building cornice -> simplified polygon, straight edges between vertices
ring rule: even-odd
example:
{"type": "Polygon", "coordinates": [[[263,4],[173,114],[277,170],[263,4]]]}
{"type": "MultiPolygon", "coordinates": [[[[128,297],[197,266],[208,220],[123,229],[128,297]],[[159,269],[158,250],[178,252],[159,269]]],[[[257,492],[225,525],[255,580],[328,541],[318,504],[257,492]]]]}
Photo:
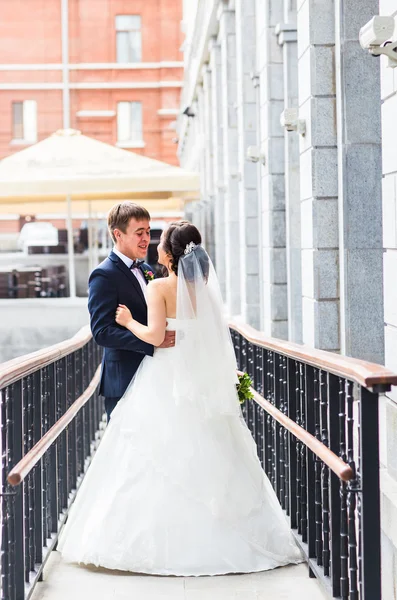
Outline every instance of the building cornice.
{"type": "MultiPolygon", "coordinates": [[[[135,82],[127,81],[129,82],[89,82],[69,83],[68,88],[78,90],[85,90],[92,89],[96,90],[105,89],[110,90],[115,89],[151,89],[174,88],[181,88],[183,84],[181,81],[173,81],[135,82]]],[[[4,91],[23,90],[34,90],[38,91],[43,90],[63,90],[64,86],[63,82],[55,83],[0,83],[0,90],[4,91]]]]}
{"type": "MultiPolygon", "coordinates": [[[[217,37],[219,26],[217,15],[220,0],[199,0],[198,2],[192,39],[188,41],[189,50],[186,54],[185,61],[185,71],[181,101],[182,112],[186,107],[190,107],[193,103],[197,94],[197,87],[200,81],[201,74],[203,65],[209,61],[209,49],[212,38],[217,37]]],[[[188,117],[182,117],[179,123],[179,143],[177,155],[181,156],[188,129],[188,117]]]]}
{"type": "MultiPolygon", "coordinates": [[[[150,62],[128,63],[69,63],[66,67],[70,70],[134,70],[183,68],[184,63],[180,61],[164,61],[160,62],[150,62]]],[[[63,67],[61,63],[37,64],[31,64],[0,64],[0,71],[61,71],[63,67]]]]}
{"type": "Polygon", "coordinates": [[[282,46],[286,43],[297,43],[297,25],[280,23],[275,26],[275,34],[277,37],[278,45],[282,46]]]}

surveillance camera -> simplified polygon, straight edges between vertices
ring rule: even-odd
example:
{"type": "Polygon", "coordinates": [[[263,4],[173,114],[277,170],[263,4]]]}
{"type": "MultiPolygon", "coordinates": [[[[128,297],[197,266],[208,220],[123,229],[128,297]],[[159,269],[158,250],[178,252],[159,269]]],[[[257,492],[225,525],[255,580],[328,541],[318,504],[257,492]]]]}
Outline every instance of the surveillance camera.
{"type": "Polygon", "coordinates": [[[288,131],[297,131],[297,125],[299,116],[297,108],[287,108],[281,113],[280,120],[281,126],[285,128],[288,131]]]}
{"type": "Polygon", "coordinates": [[[361,28],[359,36],[360,44],[363,49],[367,49],[372,56],[378,56],[385,55],[389,58],[388,66],[392,68],[397,68],[397,41],[393,40],[395,28],[395,21],[393,17],[389,16],[374,16],[366,25],[361,28]]]}
{"type": "Polygon", "coordinates": [[[306,126],[305,121],[299,119],[299,113],[297,108],[286,108],[281,114],[280,118],[280,122],[281,126],[285,128],[289,132],[296,131],[302,135],[305,135],[306,130],[306,126]]]}
{"type": "Polygon", "coordinates": [[[394,35],[395,23],[394,18],[390,16],[374,16],[369,22],[360,29],[359,38],[360,44],[363,49],[369,49],[375,46],[381,46],[394,35]]]}
{"type": "Polygon", "coordinates": [[[182,114],[185,115],[190,118],[193,117],[195,117],[195,113],[194,112],[190,106],[186,107],[182,114]]]}
{"type": "Polygon", "coordinates": [[[257,163],[258,162],[262,162],[262,164],[265,164],[266,160],[264,155],[257,146],[249,146],[247,149],[246,156],[247,160],[251,162],[257,163]]]}
{"type": "Polygon", "coordinates": [[[251,162],[258,162],[260,159],[260,151],[258,147],[254,146],[251,146],[247,148],[247,159],[251,162]]]}

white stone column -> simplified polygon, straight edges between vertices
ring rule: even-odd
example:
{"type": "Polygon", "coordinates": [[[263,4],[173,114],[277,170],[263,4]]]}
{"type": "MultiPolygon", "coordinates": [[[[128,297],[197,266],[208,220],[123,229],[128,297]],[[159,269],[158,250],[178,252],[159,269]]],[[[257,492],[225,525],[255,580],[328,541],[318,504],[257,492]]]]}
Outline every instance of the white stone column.
{"type": "Polygon", "coordinates": [[[266,334],[274,337],[288,339],[288,314],[286,260],[284,165],[284,134],[280,124],[280,115],[284,107],[283,94],[283,77],[282,50],[278,44],[274,27],[283,20],[283,8],[281,0],[269,0],[265,3],[257,0],[256,7],[257,41],[258,48],[257,57],[257,71],[259,78],[260,100],[260,125],[261,149],[266,158],[266,163],[262,170],[261,191],[262,197],[261,206],[262,210],[261,219],[263,271],[262,275],[263,283],[262,297],[263,307],[263,327],[266,334]]]}
{"type": "MultiPolygon", "coordinates": [[[[262,230],[263,226],[262,219],[262,176],[263,164],[261,159],[256,162],[256,209],[256,213],[258,217],[257,231],[258,239],[257,251],[258,271],[258,287],[259,285],[258,297],[259,307],[257,321],[257,327],[260,331],[264,331],[264,303],[263,254],[262,250],[263,240],[262,230]]],[[[260,151],[261,143],[261,135],[260,128],[261,118],[260,95],[260,79],[256,69],[258,62],[258,52],[261,51],[256,42],[256,52],[255,67],[253,71],[250,75],[254,89],[255,105],[256,132],[255,143],[255,148],[260,151]]]]}
{"type": "MultiPolygon", "coordinates": [[[[391,370],[397,373],[397,217],[397,154],[396,150],[397,128],[397,81],[395,69],[388,68],[388,60],[382,57],[378,59],[381,69],[382,127],[382,146],[383,178],[382,185],[384,262],[383,266],[384,282],[384,309],[385,365],[391,370]]],[[[396,576],[397,542],[396,530],[397,516],[397,388],[393,387],[389,393],[379,397],[380,435],[381,486],[382,528],[381,536],[382,544],[381,552],[382,560],[382,594],[384,598],[397,597],[397,580],[396,576]]],[[[389,0],[380,0],[380,14],[384,16],[397,15],[397,5],[389,0]]]]}
{"type": "Polygon", "coordinates": [[[205,213],[205,203],[207,198],[208,182],[208,178],[205,143],[205,106],[203,85],[201,84],[197,86],[197,112],[194,118],[196,122],[197,128],[196,144],[197,144],[199,151],[200,194],[200,200],[197,207],[196,216],[197,221],[195,224],[200,230],[202,237],[203,246],[207,246],[207,237],[205,213]]]}
{"type": "Polygon", "coordinates": [[[257,142],[256,92],[251,75],[255,70],[256,53],[255,22],[255,0],[236,0],[235,6],[236,24],[237,99],[238,159],[239,184],[238,182],[239,200],[240,244],[240,278],[241,312],[243,320],[256,328],[260,328],[259,266],[259,220],[257,194],[257,167],[254,163],[246,161],[246,151],[249,146],[255,146],[257,142]]]}
{"type": "Polygon", "coordinates": [[[203,117],[204,124],[203,141],[203,148],[206,178],[205,191],[205,226],[206,238],[205,243],[206,249],[213,260],[215,249],[214,232],[214,196],[213,173],[213,148],[212,139],[213,135],[212,114],[212,80],[209,66],[205,64],[202,69],[203,89],[203,108],[204,112],[203,117]]]}
{"type": "Polygon", "coordinates": [[[360,25],[370,20],[379,10],[379,0],[335,0],[336,28],[336,73],[338,140],[339,218],[340,305],[341,321],[341,350],[343,354],[383,364],[384,360],[383,263],[382,222],[382,176],[380,85],[380,63],[361,49],[358,39],[360,25]]]}
{"type": "Polygon", "coordinates": [[[334,0],[298,0],[298,50],[299,104],[300,118],[305,120],[307,131],[305,137],[300,136],[300,176],[302,265],[302,287],[303,303],[302,310],[303,342],[311,346],[337,352],[340,348],[339,329],[339,278],[338,255],[338,184],[336,136],[335,60],[334,0]]]}
{"type": "MultiPolygon", "coordinates": [[[[302,343],[302,287],[301,264],[301,239],[299,155],[299,139],[298,134],[285,131],[284,135],[285,145],[285,195],[286,217],[286,252],[288,295],[288,339],[297,343],[302,343]]],[[[285,109],[298,107],[298,65],[296,11],[296,1],[284,0],[284,21],[277,25],[278,43],[282,47],[284,72],[284,105],[285,109]]]]}
{"type": "Polygon", "coordinates": [[[241,309],[240,286],[240,251],[239,195],[238,174],[238,139],[236,106],[237,94],[236,52],[235,19],[235,12],[222,3],[219,10],[219,41],[221,48],[222,104],[223,148],[223,173],[225,190],[224,194],[225,202],[225,246],[226,304],[230,315],[240,315],[241,309]]]}
{"type": "Polygon", "coordinates": [[[226,299],[225,244],[225,212],[224,205],[225,201],[224,188],[223,155],[223,144],[222,111],[223,102],[222,97],[223,92],[222,88],[221,67],[221,51],[220,46],[215,39],[211,39],[209,48],[210,54],[211,90],[212,88],[211,104],[212,126],[213,133],[212,138],[212,162],[214,201],[214,228],[215,250],[215,264],[223,298],[226,299]]]}

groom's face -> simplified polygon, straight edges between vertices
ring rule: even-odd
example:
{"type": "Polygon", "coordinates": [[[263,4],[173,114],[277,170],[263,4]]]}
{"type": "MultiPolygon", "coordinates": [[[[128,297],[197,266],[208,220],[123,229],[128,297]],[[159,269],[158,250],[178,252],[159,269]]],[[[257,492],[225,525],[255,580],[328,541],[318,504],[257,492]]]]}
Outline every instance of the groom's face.
{"type": "Polygon", "coordinates": [[[115,229],[115,233],[117,242],[117,249],[125,255],[132,259],[145,259],[150,241],[150,224],[149,220],[138,221],[133,218],[131,218],[126,229],[125,233],[115,229]]]}

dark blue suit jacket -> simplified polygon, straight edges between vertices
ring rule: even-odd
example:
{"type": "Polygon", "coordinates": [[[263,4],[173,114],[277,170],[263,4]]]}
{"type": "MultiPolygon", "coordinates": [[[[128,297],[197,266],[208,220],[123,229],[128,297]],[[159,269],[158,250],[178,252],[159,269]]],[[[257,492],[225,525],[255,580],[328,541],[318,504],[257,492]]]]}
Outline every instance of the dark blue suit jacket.
{"type": "MultiPolygon", "coordinates": [[[[145,325],[147,324],[147,307],[145,298],[137,278],[125,264],[115,253],[111,252],[109,256],[91,273],[89,280],[89,296],[88,305],[91,323],[91,330],[96,343],[104,348],[100,388],[100,394],[106,397],[118,398],[122,396],[143,359],[145,355],[153,355],[154,350],[153,346],[141,341],[125,328],[115,323],[115,315],[118,304],[124,304],[130,309],[134,319],[145,325]]],[[[152,270],[148,264],[141,265],[142,272],[146,269],[152,270]]]]}

